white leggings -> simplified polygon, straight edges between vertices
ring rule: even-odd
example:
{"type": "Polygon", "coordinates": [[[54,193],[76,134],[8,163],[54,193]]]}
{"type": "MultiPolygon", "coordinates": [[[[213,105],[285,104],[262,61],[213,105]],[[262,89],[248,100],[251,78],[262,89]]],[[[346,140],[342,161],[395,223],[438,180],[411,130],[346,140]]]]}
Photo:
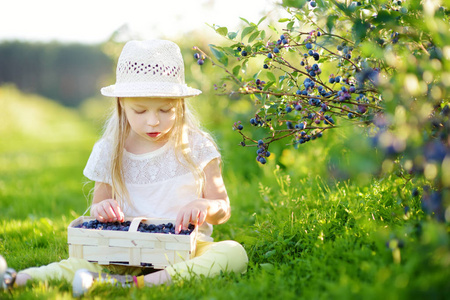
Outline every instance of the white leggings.
{"type": "MultiPolygon", "coordinates": [[[[226,272],[245,273],[247,269],[248,259],[247,255],[243,247],[239,243],[229,240],[230,241],[212,242],[197,241],[197,245],[196,256],[191,260],[180,262],[166,268],[172,279],[181,278],[188,279],[192,276],[201,275],[212,277],[222,272],[226,272]]],[[[143,275],[142,268],[137,267],[117,266],[112,265],[108,266],[102,266],[83,259],[75,258],[68,258],[68,259],[53,263],[45,266],[29,268],[21,271],[20,273],[26,273],[34,279],[42,281],[50,279],[64,279],[70,282],[73,280],[75,272],[80,269],[86,269],[93,272],[101,272],[107,269],[112,273],[118,274],[143,275]]]]}

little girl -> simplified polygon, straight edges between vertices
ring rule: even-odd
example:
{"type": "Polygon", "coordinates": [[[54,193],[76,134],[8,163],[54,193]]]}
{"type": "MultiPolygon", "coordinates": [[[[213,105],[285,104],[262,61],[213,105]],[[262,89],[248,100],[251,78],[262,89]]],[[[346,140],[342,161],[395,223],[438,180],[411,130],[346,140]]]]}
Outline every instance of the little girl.
{"type": "Polygon", "coordinates": [[[105,274],[103,266],[80,259],[72,258],[40,267],[23,270],[17,274],[16,285],[24,285],[29,279],[43,280],[61,277],[73,282],[73,295],[80,295],[87,291],[95,280],[134,285],[139,287],[157,285],[183,278],[187,279],[194,275],[213,276],[226,271],[242,273],[246,271],[248,259],[245,251],[241,245],[233,241],[211,242],[212,225],[225,223],[230,218],[230,204],[221,174],[220,155],[212,138],[199,128],[187,107],[186,98],[198,95],[202,91],[186,86],[184,78],[184,64],[179,47],[172,42],[161,40],[131,41],[124,46],[118,62],[115,84],[101,89],[102,95],[116,98],[116,108],[107,122],[103,136],[95,145],[84,171],[84,175],[95,182],[91,210],[91,215],[101,222],[122,222],[125,217],[139,217],[175,219],[176,233],[186,228],[191,224],[198,226],[199,235],[196,253],[194,258],[145,275],[146,269],[111,265],[106,266],[110,274],[105,274]]]}

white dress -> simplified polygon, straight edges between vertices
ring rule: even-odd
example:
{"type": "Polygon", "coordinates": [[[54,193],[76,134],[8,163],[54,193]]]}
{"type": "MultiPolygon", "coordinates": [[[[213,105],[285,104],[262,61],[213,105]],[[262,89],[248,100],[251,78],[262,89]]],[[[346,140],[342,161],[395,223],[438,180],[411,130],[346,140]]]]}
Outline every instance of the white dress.
{"type": "MultiPolygon", "coordinates": [[[[194,176],[191,171],[178,161],[172,142],[167,142],[163,147],[151,152],[137,155],[124,151],[123,163],[125,183],[131,200],[135,208],[126,205],[122,208],[126,217],[139,217],[176,219],[179,209],[190,202],[197,199],[197,188],[194,176]]],[[[111,185],[110,159],[113,147],[111,141],[103,138],[95,144],[83,173],[88,178],[93,181],[106,183],[111,185]]],[[[202,169],[213,159],[220,158],[220,154],[212,142],[204,136],[198,133],[189,133],[189,140],[192,159],[202,169]]],[[[212,225],[205,222],[199,229],[200,239],[211,241],[212,225]]]]}

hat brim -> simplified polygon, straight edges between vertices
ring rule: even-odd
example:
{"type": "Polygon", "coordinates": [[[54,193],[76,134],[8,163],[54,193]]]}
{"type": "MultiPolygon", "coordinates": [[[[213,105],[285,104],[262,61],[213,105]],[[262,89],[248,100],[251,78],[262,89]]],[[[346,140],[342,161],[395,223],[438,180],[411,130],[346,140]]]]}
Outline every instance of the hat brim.
{"type": "Polygon", "coordinates": [[[118,89],[116,85],[112,85],[105,87],[101,88],[101,95],[109,97],[138,97],[161,98],[185,98],[197,96],[203,92],[200,90],[186,86],[184,86],[181,90],[171,91],[149,88],[148,89],[132,90],[122,90],[118,89]]]}

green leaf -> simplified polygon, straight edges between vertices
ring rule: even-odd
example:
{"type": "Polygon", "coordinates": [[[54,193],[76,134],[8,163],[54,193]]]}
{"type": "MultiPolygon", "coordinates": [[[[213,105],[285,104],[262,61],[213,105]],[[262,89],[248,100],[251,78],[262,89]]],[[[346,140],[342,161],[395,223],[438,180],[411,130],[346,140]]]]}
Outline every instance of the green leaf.
{"type": "Polygon", "coordinates": [[[283,0],[282,4],[283,6],[299,8],[303,7],[306,2],[306,0],[283,0]]]}
{"type": "Polygon", "coordinates": [[[261,32],[260,38],[261,36],[261,40],[262,38],[264,40],[266,36],[266,33],[263,29],[261,32]]]}
{"type": "Polygon", "coordinates": [[[282,18],[277,21],[280,23],[282,23],[290,21],[290,19],[288,18],[282,18]]]}
{"type": "Polygon", "coordinates": [[[232,71],[233,75],[238,76],[239,72],[241,68],[241,67],[242,66],[238,65],[234,67],[232,71]]]}
{"type": "Polygon", "coordinates": [[[244,29],[241,34],[241,39],[242,39],[249,34],[255,30],[255,27],[254,26],[250,26],[245,28],[244,29]]]}
{"type": "Polygon", "coordinates": [[[238,33],[239,32],[229,32],[228,34],[228,38],[232,40],[235,39],[238,33]]]}
{"type": "Polygon", "coordinates": [[[228,31],[227,27],[220,27],[216,29],[216,32],[223,36],[226,36],[228,32],[228,31]]]}
{"type": "Polygon", "coordinates": [[[276,79],[276,76],[271,72],[267,72],[267,76],[270,81],[274,81],[275,83],[276,79]]]}
{"type": "Polygon", "coordinates": [[[293,28],[295,22],[293,21],[292,21],[288,23],[286,27],[289,31],[290,30],[293,28]]]}
{"type": "Polygon", "coordinates": [[[339,17],[335,15],[331,15],[327,17],[326,25],[329,33],[330,32],[331,32],[335,25],[335,23],[338,18],[339,17]]]}
{"type": "Polygon", "coordinates": [[[218,48],[217,46],[210,44],[209,46],[211,51],[218,61],[222,63],[225,66],[229,65],[228,64],[228,58],[224,53],[224,52],[219,49],[218,48]]]}
{"type": "Polygon", "coordinates": [[[249,37],[248,42],[249,43],[253,42],[258,36],[260,33],[261,32],[257,31],[255,32],[249,37]]]}
{"type": "Polygon", "coordinates": [[[240,19],[249,25],[250,25],[250,22],[244,18],[240,17],[240,19]]]}
{"type": "Polygon", "coordinates": [[[259,25],[268,17],[266,16],[262,17],[258,22],[257,25],[259,25]]]}

